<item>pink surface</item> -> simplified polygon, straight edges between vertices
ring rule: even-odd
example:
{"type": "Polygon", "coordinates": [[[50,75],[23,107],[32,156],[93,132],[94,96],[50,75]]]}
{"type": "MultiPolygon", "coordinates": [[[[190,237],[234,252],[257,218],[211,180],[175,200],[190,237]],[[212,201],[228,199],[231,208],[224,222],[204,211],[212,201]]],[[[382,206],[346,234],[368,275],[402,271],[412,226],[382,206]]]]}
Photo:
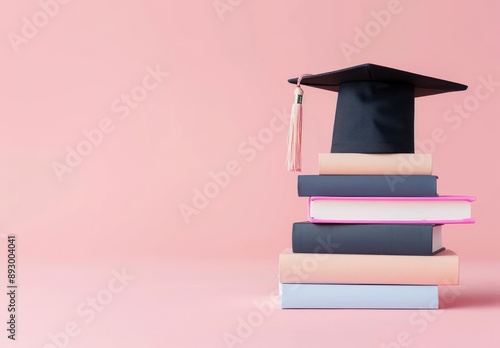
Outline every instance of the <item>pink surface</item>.
{"type": "Polygon", "coordinates": [[[51,337],[57,337],[71,348],[196,347],[331,347],[333,342],[340,347],[392,347],[399,340],[409,347],[435,348],[440,347],[499,347],[500,333],[498,329],[498,315],[500,308],[500,263],[486,263],[461,261],[461,286],[440,287],[441,310],[282,310],[272,305],[278,290],[277,276],[277,260],[265,262],[254,260],[229,263],[224,260],[213,260],[202,264],[180,259],[155,263],[124,262],[118,263],[47,265],[43,267],[25,269],[22,280],[21,339],[14,344],[5,344],[5,337],[0,337],[1,347],[40,347],[53,348],[51,337]],[[100,313],[88,305],[89,298],[97,298],[106,291],[113,270],[123,270],[133,279],[106,304],[97,303],[100,313]],[[226,344],[223,337],[230,337],[241,344],[226,344]],[[68,324],[72,328],[73,338],[63,333],[68,324]],[[78,309],[86,315],[78,315],[78,309]]]}
{"type": "MultiPolygon", "coordinates": [[[[285,80],[304,73],[320,73],[369,62],[467,84],[467,91],[420,98],[416,103],[416,148],[419,153],[433,153],[433,173],[439,176],[439,193],[477,196],[473,209],[476,225],[444,226],[444,245],[458,253],[462,263],[491,262],[464,276],[470,289],[421,334],[407,324],[409,312],[277,311],[243,345],[261,347],[277,341],[282,346],[326,342],[348,346],[353,338],[362,346],[376,346],[394,339],[401,330],[410,329],[415,346],[443,345],[447,342],[499,345],[492,326],[498,309],[498,284],[492,263],[499,261],[500,223],[496,213],[500,193],[498,151],[500,85],[499,2],[482,0],[472,2],[388,0],[330,1],[170,1],[25,0],[4,2],[0,17],[0,121],[0,260],[6,260],[6,234],[17,234],[21,293],[19,342],[3,345],[5,334],[1,335],[2,346],[43,347],[49,331],[58,331],[75,316],[75,307],[108,282],[111,268],[125,266],[136,272],[136,280],[67,347],[224,347],[221,334],[235,329],[238,317],[250,314],[253,299],[267,296],[277,288],[277,255],[291,244],[291,223],[307,219],[307,201],[296,196],[297,175],[285,171],[287,123],[295,88],[285,80]],[[475,334],[468,324],[478,322],[476,329],[485,335],[475,334]]],[[[316,174],[318,153],[329,151],[336,96],[326,91],[308,89],[304,93],[302,173],[316,174]]],[[[6,280],[6,261],[0,263],[0,278],[6,280]]],[[[0,320],[6,323],[7,311],[0,305],[0,320]]]]}

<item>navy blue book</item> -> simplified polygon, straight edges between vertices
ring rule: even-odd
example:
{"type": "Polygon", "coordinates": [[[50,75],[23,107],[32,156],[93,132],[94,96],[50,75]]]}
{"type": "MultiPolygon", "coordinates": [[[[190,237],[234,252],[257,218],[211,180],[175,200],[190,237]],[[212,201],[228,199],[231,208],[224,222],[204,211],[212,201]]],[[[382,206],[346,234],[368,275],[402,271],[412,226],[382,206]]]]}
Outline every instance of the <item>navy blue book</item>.
{"type": "Polygon", "coordinates": [[[306,197],[315,196],[329,196],[374,197],[430,197],[437,196],[437,176],[429,175],[324,175],[298,175],[298,195],[306,197]]]}
{"type": "Polygon", "coordinates": [[[442,225],[424,224],[316,224],[308,222],[298,222],[293,224],[292,237],[292,252],[297,253],[357,254],[392,255],[415,255],[428,256],[433,255],[443,250],[441,232],[442,225]]]}

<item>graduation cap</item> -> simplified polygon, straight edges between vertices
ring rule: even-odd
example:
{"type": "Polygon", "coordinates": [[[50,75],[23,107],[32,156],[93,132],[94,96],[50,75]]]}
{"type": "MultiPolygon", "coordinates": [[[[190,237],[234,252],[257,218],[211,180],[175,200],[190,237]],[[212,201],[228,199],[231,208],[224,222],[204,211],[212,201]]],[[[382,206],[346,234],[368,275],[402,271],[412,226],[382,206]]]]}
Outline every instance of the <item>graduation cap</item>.
{"type": "Polygon", "coordinates": [[[373,64],[365,64],[330,72],[312,75],[304,75],[287,81],[296,85],[295,94],[296,98],[293,106],[288,141],[288,170],[295,171],[300,171],[300,164],[302,97],[303,92],[300,86],[303,85],[338,92],[338,95],[331,149],[331,153],[414,153],[414,98],[455,91],[459,91],[467,89],[466,85],[377,65],[373,64]]]}

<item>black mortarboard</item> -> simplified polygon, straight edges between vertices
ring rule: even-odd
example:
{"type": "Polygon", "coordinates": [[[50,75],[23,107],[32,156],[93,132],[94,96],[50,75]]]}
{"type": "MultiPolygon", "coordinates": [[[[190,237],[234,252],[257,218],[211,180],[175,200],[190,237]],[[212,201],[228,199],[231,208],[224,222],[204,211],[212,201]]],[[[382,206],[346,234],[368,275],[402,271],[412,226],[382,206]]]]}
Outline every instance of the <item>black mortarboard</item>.
{"type": "Polygon", "coordinates": [[[458,91],[468,89],[465,85],[372,64],[364,64],[344,69],[315,75],[309,75],[288,80],[290,83],[309,86],[323,89],[338,92],[331,152],[336,153],[414,153],[414,98],[447,92],[458,91]]]}

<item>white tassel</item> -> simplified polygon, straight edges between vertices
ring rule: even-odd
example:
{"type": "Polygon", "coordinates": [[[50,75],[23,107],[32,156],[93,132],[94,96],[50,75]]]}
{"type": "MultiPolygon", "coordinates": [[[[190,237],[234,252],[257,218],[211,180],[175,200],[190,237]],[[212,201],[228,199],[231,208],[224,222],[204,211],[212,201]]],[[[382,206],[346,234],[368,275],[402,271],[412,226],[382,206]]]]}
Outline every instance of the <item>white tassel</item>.
{"type": "Polygon", "coordinates": [[[295,96],[295,101],[292,107],[289,130],[288,139],[287,156],[286,163],[288,171],[297,172],[301,172],[301,151],[302,129],[302,101],[303,91],[300,87],[300,81],[294,92],[295,96]]]}

